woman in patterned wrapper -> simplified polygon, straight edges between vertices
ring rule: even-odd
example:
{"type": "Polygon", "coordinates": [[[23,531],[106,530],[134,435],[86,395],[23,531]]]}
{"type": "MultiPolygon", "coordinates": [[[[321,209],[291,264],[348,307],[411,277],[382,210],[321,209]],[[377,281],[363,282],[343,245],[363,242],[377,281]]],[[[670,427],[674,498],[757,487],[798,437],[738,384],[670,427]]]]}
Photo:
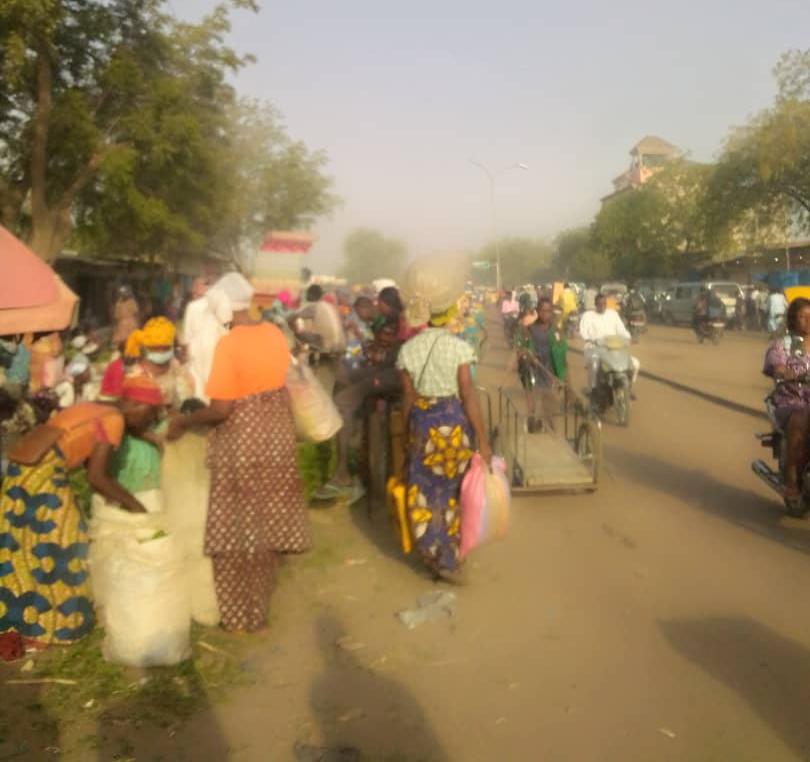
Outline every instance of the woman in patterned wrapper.
{"type": "Polygon", "coordinates": [[[42,644],[67,644],[79,639],[92,629],[94,618],[90,599],[87,563],[88,540],[85,526],[68,478],[68,470],[86,464],[89,483],[93,490],[130,512],[145,512],[143,505],[111,476],[112,457],[125,432],[138,437],[148,430],[163,402],[159,389],[150,379],[139,378],[126,381],[118,406],[89,403],[76,404],[53,416],[46,426],[35,429],[16,443],[9,453],[9,465],[0,496],[0,635],[13,632],[42,644]]]}
{"type": "Polygon", "coordinates": [[[212,558],[216,593],[224,630],[253,632],[266,626],[277,554],[307,550],[310,543],[302,487],[297,467],[296,434],[285,379],[291,356],[282,332],[270,323],[252,321],[248,311],[254,290],[242,275],[230,272],[216,284],[228,296],[233,314],[231,331],[219,340],[206,390],[211,406],[171,419],[167,438],[176,440],[188,429],[203,425],[215,426],[208,450],[208,464],[211,474],[210,498],[205,537],[205,553],[212,558]]]}
{"type": "Polygon", "coordinates": [[[405,343],[399,353],[397,364],[401,371],[404,395],[403,412],[408,426],[407,511],[415,546],[433,576],[460,582],[459,565],[460,520],[459,497],[461,482],[476,447],[486,462],[491,461],[491,449],[483,423],[470,370],[475,357],[473,348],[462,339],[450,333],[446,327],[457,311],[457,303],[464,289],[465,263],[456,259],[431,257],[414,262],[408,273],[411,294],[418,295],[429,307],[431,316],[427,329],[405,343]]]}

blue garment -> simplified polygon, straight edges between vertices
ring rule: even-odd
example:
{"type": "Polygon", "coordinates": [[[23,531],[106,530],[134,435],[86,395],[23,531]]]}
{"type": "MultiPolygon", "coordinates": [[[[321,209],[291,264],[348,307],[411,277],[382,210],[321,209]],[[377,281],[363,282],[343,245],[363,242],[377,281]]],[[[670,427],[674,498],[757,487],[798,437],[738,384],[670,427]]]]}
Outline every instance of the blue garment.
{"type": "Polygon", "coordinates": [[[455,397],[432,399],[421,397],[414,403],[410,416],[410,445],[407,484],[407,511],[415,546],[428,568],[435,572],[455,569],[458,563],[461,516],[459,502],[461,483],[473,453],[473,435],[459,399],[455,397]]]}
{"type": "Polygon", "coordinates": [[[13,354],[13,358],[10,365],[6,371],[6,378],[8,382],[17,383],[24,386],[28,384],[30,367],[30,351],[22,344],[18,344],[16,350],[13,354]]]}

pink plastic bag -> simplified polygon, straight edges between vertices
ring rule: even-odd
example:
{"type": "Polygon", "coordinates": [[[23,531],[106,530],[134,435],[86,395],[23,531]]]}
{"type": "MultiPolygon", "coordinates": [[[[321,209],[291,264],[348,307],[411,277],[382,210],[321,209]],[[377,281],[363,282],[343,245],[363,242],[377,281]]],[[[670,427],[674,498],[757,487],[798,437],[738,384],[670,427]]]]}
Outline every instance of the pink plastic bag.
{"type": "Polygon", "coordinates": [[[491,471],[476,452],[462,483],[460,496],[461,524],[460,558],[464,558],[473,549],[491,540],[505,536],[508,527],[511,495],[504,459],[496,456],[492,458],[491,471]]]}

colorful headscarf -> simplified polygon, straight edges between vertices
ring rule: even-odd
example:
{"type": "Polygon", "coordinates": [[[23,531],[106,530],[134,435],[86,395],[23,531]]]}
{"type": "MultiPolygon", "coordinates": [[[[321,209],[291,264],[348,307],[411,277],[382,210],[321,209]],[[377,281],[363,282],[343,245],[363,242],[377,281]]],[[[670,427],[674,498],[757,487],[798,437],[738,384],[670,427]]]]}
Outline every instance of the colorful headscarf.
{"type": "Polygon", "coordinates": [[[166,317],[157,317],[149,320],[142,329],[134,331],[127,337],[125,348],[125,356],[132,358],[140,357],[142,347],[173,346],[176,331],[175,327],[166,317]]]}
{"type": "Polygon", "coordinates": [[[147,376],[143,375],[126,377],[123,383],[121,397],[125,399],[144,404],[158,406],[164,404],[163,396],[156,382],[147,376]]]}

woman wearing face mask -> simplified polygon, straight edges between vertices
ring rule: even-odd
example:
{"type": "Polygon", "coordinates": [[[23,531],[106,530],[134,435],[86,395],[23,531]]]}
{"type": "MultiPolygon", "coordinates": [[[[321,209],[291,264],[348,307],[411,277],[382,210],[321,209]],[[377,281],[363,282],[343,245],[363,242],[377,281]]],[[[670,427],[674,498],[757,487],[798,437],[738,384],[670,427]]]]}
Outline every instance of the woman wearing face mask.
{"type": "Polygon", "coordinates": [[[176,330],[173,324],[163,317],[149,319],[142,329],[132,332],[127,339],[124,352],[125,357],[136,361],[127,371],[126,376],[143,374],[154,380],[160,389],[167,407],[178,410],[183,403],[194,395],[194,383],[192,377],[176,358],[174,346],[176,330]]]}
{"type": "Polygon", "coordinates": [[[131,332],[126,341],[121,375],[117,382],[101,386],[105,400],[114,401],[120,399],[122,386],[130,379],[144,378],[155,384],[160,391],[164,404],[161,414],[150,429],[137,437],[124,436],[112,464],[112,472],[117,480],[130,492],[140,492],[160,488],[160,457],[166,425],[166,410],[178,411],[183,403],[194,396],[194,379],[177,360],[174,353],[175,326],[163,316],[148,320],[142,329],[131,332]]]}

